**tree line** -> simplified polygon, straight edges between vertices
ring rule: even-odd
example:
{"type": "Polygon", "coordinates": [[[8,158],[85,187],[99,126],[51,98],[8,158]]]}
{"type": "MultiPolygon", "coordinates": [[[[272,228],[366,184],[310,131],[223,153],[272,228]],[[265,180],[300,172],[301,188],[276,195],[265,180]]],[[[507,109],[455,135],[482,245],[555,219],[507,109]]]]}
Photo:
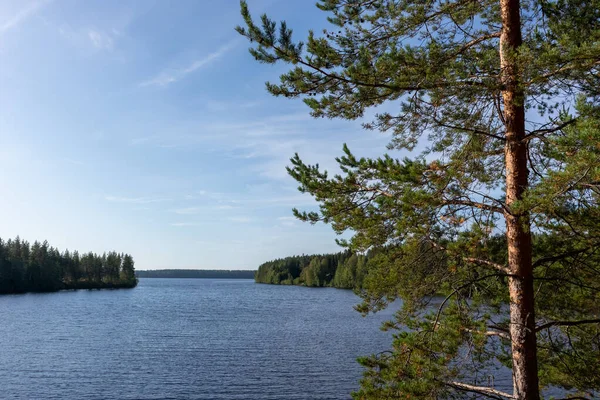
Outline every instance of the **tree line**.
{"type": "Polygon", "coordinates": [[[47,292],[70,289],[129,288],[137,286],[137,280],[135,276],[134,261],[131,255],[114,252],[114,251],[100,255],[90,252],[81,254],[76,251],[71,252],[67,250],[61,252],[46,241],[42,242],[36,241],[32,244],[18,237],[4,241],[0,237],[0,294],[6,294],[30,292],[47,292]]]}
{"type": "Polygon", "coordinates": [[[369,262],[378,251],[373,250],[363,254],[356,253],[349,250],[333,254],[324,254],[291,256],[266,262],[260,265],[255,275],[255,282],[260,283],[290,285],[299,285],[315,287],[332,287],[348,289],[361,288],[367,271],[369,262]]]}
{"type": "MultiPolygon", "coordinates": [[[[396,269],[397,262],[410,263],[416,270],[442,266],[447,269],[455,268],[453,260],[446,251],[436,251],[435,247],[425,243],[421,243],[416,251],[419,255],[414,257],[400,246],[389,245],[372,248],[363,253],[348,249],[339,253],[292,256],[269,261],[260,265],[254,276],[256,282],[260,283],[317,287],[331,287],[373,292],[380,291],[382,286],[388,288],[388,283],[394,285],[393,281],[398,279],[397,274],[401,272],[396,269]]],[[[502,252],[507,240],[503,235],[496,235],[491,237],[486,245],[488,253],[492,259],[498,262],[505,261],[506,255],[502,252]]],[[[535,235],[534,240],[536,253],[542,253],[543,249],[556,242],[557,238],[546,235],[535,235]]],[[[452,291],[447,287],[441,285],[432,294],[445,295],[452,291]]],[[[458,242],[445,241],[444,247],[461,246],[458,242]]],[[[474,268],[473,273],[479,273],[474,268]]],[[[428,278],[423,276],[423,281],[428,278]]]]}
{"type": "Polygon", "coordinates": [[[254,277],[255,271],[249,270],[197,270],[175,269],[166,269],[164,270],[156,270],[136,271],[136,276],[140,278],[180,278],[229,279],[253,279],[254,277]]]}

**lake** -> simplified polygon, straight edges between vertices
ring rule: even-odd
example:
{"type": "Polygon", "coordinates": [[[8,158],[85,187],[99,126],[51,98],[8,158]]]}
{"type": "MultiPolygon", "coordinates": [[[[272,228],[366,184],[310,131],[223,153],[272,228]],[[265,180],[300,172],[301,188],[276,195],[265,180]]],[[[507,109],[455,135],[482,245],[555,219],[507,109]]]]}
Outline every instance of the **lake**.
{"type": "Polygon", "coordinates": [[[66,292],[0,296],[0,398],[16,399],[348,399],[358,385],[362,369],[356,362],[356,357],[388,349],[392,334],[379,331],[381,322],[392,317],[393,309],[364,318],[352,308],[360,299],[350,291],[327,288],[312,288],[255,284],[252,280],[174,279],[141,279],[138,287],[130,290],[66,292]]]}

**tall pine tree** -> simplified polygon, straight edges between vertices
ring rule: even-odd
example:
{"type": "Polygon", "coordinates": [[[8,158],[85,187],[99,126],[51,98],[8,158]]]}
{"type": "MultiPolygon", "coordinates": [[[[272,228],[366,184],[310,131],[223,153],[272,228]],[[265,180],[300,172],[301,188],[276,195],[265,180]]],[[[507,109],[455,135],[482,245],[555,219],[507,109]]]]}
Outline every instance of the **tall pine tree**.
{"type": "Polygon", "coordinates": [[[434,398],[471,393],[494,398],[539,399],[541,387],[554,385],[589,395],[600,388],[600,149],[600,0],[463,0],[425,1],[403,0],[321,0],[316,5],[327,14],[332,27],[321,35],[310,32],[306,43],[294,42],[291,29],[264,16],[255,24],[244,0],[240,9],[246,25],[236,29],[252,42],[251,54],[261,63],[288,63],[292,68],[275,83],[267,83],[267,90],[275,96],[302,97],[315,117],[360,119],[369,107],[381,112],[363,126],[394,134],[388,149],[412,151],[412,158],[396,159],[388,154],[376,159],[356,158],[346,146],[338,161],[342,174],[332,176],[295,156],[289,172],[300,184],[300,190],[312,194],[320,204],[320,212],[294,212],[303,221],[330,223],[337,232],[353,231],[351,241],[342,243],[360,251],[391,244],[395,250],[382,254],[365,278],[363,312],[374,310],[401,296],[404,307],[391,327],[401,329],[391,353],[361,360],[367,368],[357,399],[434,398]],[[478,372],[500,362],[512,368],[513,391],[501,391],[478,382],[478,372]],[[432,296],[442,291],[448,296],[429,314],[432,296]]]}

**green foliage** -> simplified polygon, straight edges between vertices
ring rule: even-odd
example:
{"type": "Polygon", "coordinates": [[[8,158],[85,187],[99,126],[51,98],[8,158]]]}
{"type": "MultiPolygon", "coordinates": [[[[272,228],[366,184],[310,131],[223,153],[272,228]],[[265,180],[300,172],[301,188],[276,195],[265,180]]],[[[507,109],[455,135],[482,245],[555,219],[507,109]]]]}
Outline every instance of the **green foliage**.
{"type": "Polygon", "coordinates": [[[127,288],[137,286],[135,275],[133,258],[129,255],[111,252],[102,256],[92,253],[88,253],[81,256],[76,251],[72,253],[67,250],[61,254],[56,248],[49,246],[48,242],[40,243],[36,241],[31,245],[18,237],[4,241],[0,238],[0,294],[32,292],[46,292],[69,289],[127,288]]]}
{"type": "Polygon", "coordinates": [[[358,267],[358,259],[364,265],[370,254],[364,255],[354,254],[348,251],[333,254],[293,256],[282,259],[278,259],[261,264],[255,274],[255,282],[262,283],[292,285],[300,285],[318,287],[324,287],[328,286],[347,289],[358,288],[362,285],[362,274],[358,267]]]}
{"type": "MultiPolygon", "coordinates": [[[[275,83],[267,83],[267,90],[275,96],[304,99],[314,117],[358,119],[375,109],[376,117],[363,125],[390,134],[389,154],[376,158],[357,158],[346,145],[338,162],[340,173],[333,176],[295,155],[288,170],[302,192],[311,193],[321,206],[317,212],[293,211],[301,221],[330,223],[337,233],[352,232],[352,239],[339,243],[361,253],[384,247],[389,250],[371,258],[360,285],[364,300],[360,312],[377,311],[398,297],[405,306],[387,326],[398,331],[389,354],[361,359],[366,371],[356,398],[374,399],[462,397],[468,392],[496,399],[513,396],[479,385],[476,372],[498,362],[512,367],[512,359],[511,334],[508,281],[530,279],[520,275],[507,250],[516,248],[529,255],[530,244],[506,236],[507,221],[515,221],[522,232],[533,233],[533,285],[537,351],[530,352],[537,360],[540,387],[555,386],[589,398],[600,390],[600,229],[600,0],[522,0],[511,4],[519,7],[521,33],[513,48],[500,49],[501,34],[510,34],[501,17],[499,1],[322,0],[316,5],[328,15],[329,27],[320,34],[311,31],[306,42],[294,42],[291,29],[264,16],[256,24],[245,1],[240,2],[245,26],[236,29],[253,43],[250,52],[259,63],[287,63],[291,68],[275,83]],[[524,132],[508,137],[510,116],[505,107],[524,111],[524,132]],[[430,313],[434,294],[442,292],[449,296],[430,313]],[[522,182],[507,201],[509,177],[513,183],[516,175],[522,182]],[[510,165],[507,154],[516,147],[526,150],[510,165]],[[396,151],[412,152],[410,159],[393,156],[396,151]]],[[[319,263],[296,275],[275,267],[265,280],[322,284],[319,263]]],[[[334,274],[333,282],[348,282],[347,271],[334,274]]]]}

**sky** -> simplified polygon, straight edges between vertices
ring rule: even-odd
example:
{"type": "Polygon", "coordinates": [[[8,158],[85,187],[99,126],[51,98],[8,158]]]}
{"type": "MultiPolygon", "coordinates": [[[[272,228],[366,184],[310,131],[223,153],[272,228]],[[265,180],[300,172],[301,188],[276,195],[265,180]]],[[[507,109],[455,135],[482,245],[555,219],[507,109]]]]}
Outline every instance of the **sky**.
{"type": "MultiPolygon", "coordinates": [[[[284,170],[296,151],[303,160],[336,172],[335,159],[345,142],[358,157],[383,154],[389,138],[380,133],[362,130],[360,121],[313,119],[302,101],[273,97],[265,91],[265,81],[276,81],[289,66],[258,64],[248,52],[248,42],[233,30],[242,23],[237,0],[208,1],[2,0],[0,4],[0,238],[20,237],[29,240],[47,240],[58,249],[101,252],[114,250],[133,254],[138,269],[181,268],[224,269],[256,269],[262,262],[290,255],[337,252],[336,235],[328,225],[312,225],[295,220],[290,209],[315,210],[316,204],[310,196],[298,192],[296,183],[284,170]]],[[[311,28],[320,33],[327,24],[325,14],[305,0],[249,0],[250,11],[257,17],[264,12],[276,20],[286,20],[298,39],[304,39],[311,28]]]]}

